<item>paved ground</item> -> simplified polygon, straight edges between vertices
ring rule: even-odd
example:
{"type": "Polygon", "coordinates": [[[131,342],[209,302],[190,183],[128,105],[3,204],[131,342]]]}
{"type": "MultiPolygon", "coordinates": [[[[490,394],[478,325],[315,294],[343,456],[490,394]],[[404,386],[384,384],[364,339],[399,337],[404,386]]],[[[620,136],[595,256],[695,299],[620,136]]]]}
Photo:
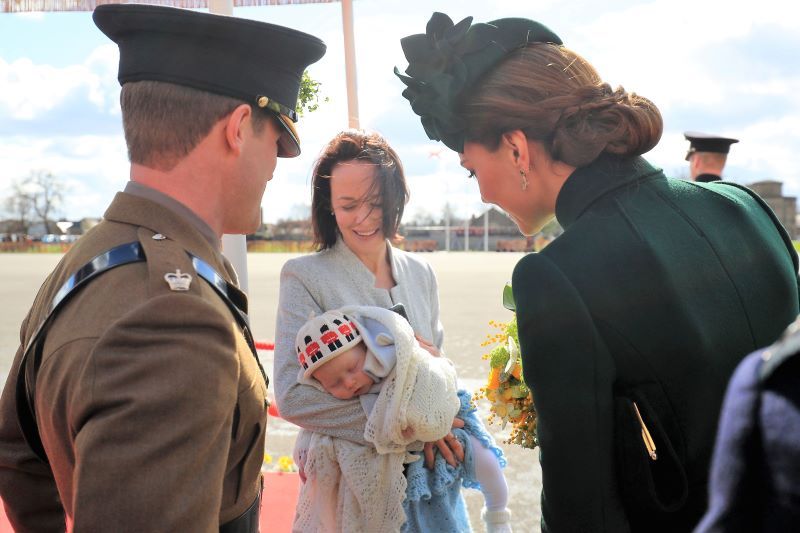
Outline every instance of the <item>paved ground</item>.
{"type": "MultiPolygon", "coordinates": [[[[471,389],[479,387],[485,379],[486,364],[481,358],[483,351],[480,344],[489,330],[488,320],[505,320],[510,314],[501,306],[501,290],[522,254],[503,254],[491,252],[437,252],[422,256],[431,263],[439,278],[442,319],[446,333],[445,349],[449,357],[455,361],[463,385],[471,389]]],[[[0,322],[0,378],[4,381],[18,344],[18,328],[37,290],[49,271],[59,261],[60,255],[38,254],[1,254],[0,259],[2,318],[0,322]]],[[[510,483],[515,532],[534,532],[539,530],[539,490],[541,479],[537,452],[503,445],[510,461],[505,473],[510,483]]],[[[273,340],[280,268],[291,254],[251,254],[248,258],[251,300],[251,317],[255,336],[259,340],[273,340]]],[[[272,455],[290,454],[296,430],[293,425],[271,418],[268,429],[267,448],[272,455]]],[[[483,499],[479,492],[469,490],[465,493],[475,531],[482,531],[479,514],[483,499]]],[[[501,440],[502,434],[496,425],[490,428],[501,440]]],[[[271,374],[271,361],[264,360],[265,369],[271,374]]],[[[482,411],[484,418],[486,413],[484,404],[482,411]]]]}

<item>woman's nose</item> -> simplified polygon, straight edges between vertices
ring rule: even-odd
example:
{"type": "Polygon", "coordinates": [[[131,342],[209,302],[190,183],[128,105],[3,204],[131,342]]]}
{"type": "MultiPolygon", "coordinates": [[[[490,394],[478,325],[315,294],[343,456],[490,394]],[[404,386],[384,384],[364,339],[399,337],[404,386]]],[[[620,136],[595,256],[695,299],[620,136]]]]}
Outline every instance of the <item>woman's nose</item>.
{"type": "Polygon", "coordinates": [[[363,203],[358,207],[357,218],[358,223],[362,223],[368,218],[372,211],[372,207],[369,204],[363,203]]]}

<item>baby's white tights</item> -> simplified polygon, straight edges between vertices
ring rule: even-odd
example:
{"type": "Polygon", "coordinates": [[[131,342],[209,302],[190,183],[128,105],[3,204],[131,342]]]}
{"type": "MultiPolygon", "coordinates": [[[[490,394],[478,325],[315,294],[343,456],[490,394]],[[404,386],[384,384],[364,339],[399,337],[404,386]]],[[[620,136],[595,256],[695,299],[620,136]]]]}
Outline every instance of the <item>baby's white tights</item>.
{"type": "Polygon", "coordinates": [[[510,518],[510,512],[507,508],[508,498],[508,486],[497,458],[493,451],[487,448],[476,438],[470,435],[472,447],[476,478],[481,486],[485,501],[485,505],[481,515],[486,527],[486,533],[511,533],[510,518]]]}

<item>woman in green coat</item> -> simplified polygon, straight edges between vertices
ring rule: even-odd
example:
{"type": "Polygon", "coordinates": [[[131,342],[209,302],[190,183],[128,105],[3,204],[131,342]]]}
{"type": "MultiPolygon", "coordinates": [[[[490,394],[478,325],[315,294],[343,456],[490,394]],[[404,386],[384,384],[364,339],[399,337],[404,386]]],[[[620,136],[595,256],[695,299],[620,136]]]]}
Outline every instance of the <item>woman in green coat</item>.
{"type": "Polygon", "coordinates": [[[554,215],[565,232],[539,253],[526,255],[514,269],[513,282],[525,381],[531,386],[538,413],[538,434],[543,477],[542,530],[554,532],[692,531],[706,508],[708,470],[722,397],[731,372],[745,354],[773,342],[798,313],[797,258],[788,236],[766,204],[750,190],[732,183],[701,184],[670,179],[639,156],[656,146],[663,129],[660,113],[651,101],[605,84],[587,60],[563,46],[557,35],[542,25],[526,19],[503,19],[486,24],[471,24],[471,17],[455,25],[446,15],[435,13],[425,32],[402,40],[409,66],[401,77],[407,87],[403,94],[421,119],[427,135],[460,153],[462,167],[477,179],[483,201],[501,206],[526,236],[536,233],[554,215]]]}

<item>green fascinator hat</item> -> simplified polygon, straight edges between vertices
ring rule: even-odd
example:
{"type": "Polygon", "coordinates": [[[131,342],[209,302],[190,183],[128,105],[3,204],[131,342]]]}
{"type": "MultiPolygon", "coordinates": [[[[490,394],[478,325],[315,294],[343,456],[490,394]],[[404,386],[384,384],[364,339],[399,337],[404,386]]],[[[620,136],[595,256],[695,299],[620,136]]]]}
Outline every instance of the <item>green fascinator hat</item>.
{"type": "Polygon", "coordinates": [[[468,17],[456,24],[446,14],[435,12],[427,24],[426,33],[411,35],[401,39],[402,48],[409,64],[403,76],[395,66],[394,72],[407,87],[401,94],[410,102],[412,109],[420,118],[426,133],[430,139],[440,141],[453,150],[463,152],[465,121],[455,112],[460,94],[475,85],[479,78],[509,53],[530,43],[544,43],[563,44],[558,36],[542,24],[531,20],[519,18],[505,18],[486,23],[472,24],[473,17],[468,17]]]}

